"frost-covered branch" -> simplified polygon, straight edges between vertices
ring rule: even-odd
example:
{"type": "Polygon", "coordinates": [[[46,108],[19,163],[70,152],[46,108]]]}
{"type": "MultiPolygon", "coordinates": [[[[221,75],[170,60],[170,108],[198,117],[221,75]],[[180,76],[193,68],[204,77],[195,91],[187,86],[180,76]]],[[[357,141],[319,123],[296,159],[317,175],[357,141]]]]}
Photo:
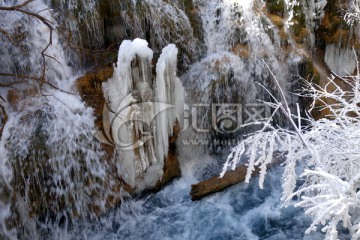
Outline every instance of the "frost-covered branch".
{"type": "Polygon", "coordinates": [[[352,2],[350,4],[349,8],[346,12],[345,17],[344,15],[344,20],[350,25],[352,25],[360,20],[360,1],[358,0],[352,0],[352,2]]]}
{"type": "Polygon", "coordinates": [[[325,105],[320,109],[326,109],[330,111],[329,119],[321,119],[316,121],[309,117],[310,124],[305,127],[295,123],[294,118],[298,118],[298,114],[291,113],[285,101],[276,101],[275,106],[286,116],[294,130],[270,127],[267,121],[266,127],[250,136],[239,145],[233,149],[224,166],[222,176],[230,166],[233,170],[240,161],[246,160],[248,164],[246,180],[248,183],[255,168],[260,168],[259,186],[262,188],[268,165],[275,162],[274,151],[281,151],[285,157],[283,179],[283,194],[282,199],[285,205],[293,205],[304,208],[306,214],[312,216],[313,222],[306,232],[316,231],[319,225],[323,226],[321,230],[326,233],[326,239],[337,239],[339,223],[348,229],[354,239],[360,237],[360,121],[360,75],[358,70],[357,76],[337,77],[352,89],[346,90],[336,83],[334,75],[328,78],[328,84],[322,87],[306,81],[303,96],[314,98],[313,107],[317,101],[325,105]],[[305,169],[299,174],[299,164],[305,169]],[[292,201],[296,196],[300,197],[297,202],[292,201]]]}
{"type": "MultiPolygon", "coordinates": [[[[47,55],[46,51],[52,44],[52,39],[54,28],[52,22],[38,13],[25,9],[26,6],[33,2],[33,0],[27,0],[22,3],[17,5],[11,6],[0,6],[0,11],[6,11],[19,12],[33,18],[37,19],[49,29],[49,39],[47,44],[41,52],[42,62],[43,60],[42,66],[41,75],[35,78],[33,77],[26,77],[26,79],[32,79],[37,81],[40,87],[41,92],[45,83],[50,84],[46,79],[46,59],[49,58],[53,60],[58,61],[54,57],[47,55]]],[[[12,37],[9,32],[4,29],[0,29],[0,33],[4,35],[13,45],[17,47],[20,46],[16,42],[12,37]]],[[[0,72],[0,76],[10,76],[14,77],[18,79],[25,79],[17,76],[17,74],[1,73],[0,72]]]]}

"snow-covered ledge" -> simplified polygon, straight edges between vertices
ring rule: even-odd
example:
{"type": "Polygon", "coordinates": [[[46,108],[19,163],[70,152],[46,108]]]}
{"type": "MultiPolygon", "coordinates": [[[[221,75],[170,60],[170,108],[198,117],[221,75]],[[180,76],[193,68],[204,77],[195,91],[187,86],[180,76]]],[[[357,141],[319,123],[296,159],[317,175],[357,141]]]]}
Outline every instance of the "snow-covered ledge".
{"type": "Polygon", "coordinates": [[[117,66],[114,67],[114,76],[103,84],[103,90],[107,105],[103,115],[108,115],[110,129],[107,138],[109,142],[116,146],[117,170],[124,180],[132,187],[139,191],[153,187],[163,176],[164,161],[167,157],[169,148],[169,139],[173,134],[173,127],[179,122],[184,103],[184,90],[179,79],[176,75],[178,50],[175,45],[171,44],[164,48],[156,66],[156,78],[152,76],[152,64],[153,52],[146,41],[141,39],[136,39],[132,41],[127,40],[123,41],[119,50],[117,66]]]}

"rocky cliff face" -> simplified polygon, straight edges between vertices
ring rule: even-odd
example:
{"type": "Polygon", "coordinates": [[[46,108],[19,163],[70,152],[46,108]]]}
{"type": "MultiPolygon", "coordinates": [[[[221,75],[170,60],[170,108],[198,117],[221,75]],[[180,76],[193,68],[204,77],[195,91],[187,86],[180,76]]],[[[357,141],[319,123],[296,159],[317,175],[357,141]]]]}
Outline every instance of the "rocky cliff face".
{"type": "MultiPolygon", "coordinates": [[[[87,4],[75,1],[55,2],[50,3],[55,9],[64,29],[73,30],[73,33],[65,35],[85,49],[91,50],[108,49],[102,52],[101,58],[95,58],[89,53],[82,52],[90,64],[103,62],[116,61],[118,47],[122,40],[140,38],[145,39],[154,51],[154,61],[160,54],[161,50],[169,43],[176,44],[182,57],[179,60],[179,73],[184,73],[190,65],[204,57],[209,44],[208,45],[203,27],[211,21],[220,24],[221,18],[226,14],[221,8],[222,0],[215,4],[209,19],[202,18],[202,7],[206,5],[205,1],[195,0],[165,1],[130,1],[109,0],[98,3],[92,2],[87,4]]],[[[261,19],[262,23],[270,27],[267,32],[273,41],[279,40],[284,52],[289,52],[301,49],[312,56],[302,56],[306,57],[313,57],[323,62],[327,45],[337,45],[342,48],[359,48],[357,25],[351,27],[344,20],[345,11],[349,8],[349,4],[342,1],[330,0],[292,1],[288,2],[281,0],[279,1],[252,1],[253,8],[261,19]]],[[[242,22],[238,21],[233,27],[231,47],[245,57],[248,53],[248,43],[243,41],[242,22]]],[[[241,13],[235,0],[227,4],[233,4],[233,20],[241,19],[241,13]]],[[[328,51],[333,51],[332,47],[328,51]]]]}

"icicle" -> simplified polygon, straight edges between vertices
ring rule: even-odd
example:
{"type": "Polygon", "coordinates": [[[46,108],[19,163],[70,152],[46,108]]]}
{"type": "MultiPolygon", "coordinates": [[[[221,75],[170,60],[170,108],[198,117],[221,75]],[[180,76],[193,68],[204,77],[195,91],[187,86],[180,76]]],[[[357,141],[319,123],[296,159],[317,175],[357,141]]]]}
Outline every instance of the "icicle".
{"type": "MultiPolygon", "coordinates": [[[[156,66],[156,85],[155,89],[156,95],[156,101],[160,103],[165,103],[174,105],[181,108],[184,104],[183,95],[184,97],[184,91],[179,79],[178,79],[176,75],[177,55],[178,51],[175,45],[171,44],[164,48],[156,66]]],[[[157,155],[162,163],[165,156],[166,159],[168,152],[168,139],[173,133],[173,128],[176,124],[176,120],[180,118],[181,110],[177,109],[173,109],[175,110],[159,113],[157,120],[157,124],[156,135],[157,155]]]]}
{"type": "Polygon", "coordinates": [[[109,79],[103,86],[103,90],[110,107],[110,111],[112,131],[112,137],[117,148],[119,164],[118,168],[120,173],[128,184],[139,190],[152,186],[161,178],[164,164],[164,160],[167,156],[169,147],[169,138],[173,133],[172,129],[176,124],[183,101],[184,92],[180,82],[176,75],[177,65],[177,49],[175,45],[171,44],[164,48],[156,66],[156,83],[152,84],[151,63],[153,53],[145,40],[135,39],[134,41],[124,40],[120,47],[117,65],[115,69],[113,78],[109,79]]]}
{"type": "Polygon", "coordinates": [[[351,49],[347,49],[341,48],[333,44],[331,44],[326,46],[324,60],[326,64],[329,68],[331,71],[340,76],[345,76],[349,74],[353,74],[356,67],[356,57],[351,49]]]}

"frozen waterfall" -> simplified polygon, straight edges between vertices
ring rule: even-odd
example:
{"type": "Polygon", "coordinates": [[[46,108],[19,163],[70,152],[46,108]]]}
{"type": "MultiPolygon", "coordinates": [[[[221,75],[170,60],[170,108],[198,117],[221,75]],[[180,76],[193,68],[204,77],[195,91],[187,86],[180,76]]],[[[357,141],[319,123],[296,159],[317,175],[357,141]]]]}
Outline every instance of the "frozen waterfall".
{"type": "Polygon", "coordinates": [[[177,57],[178,50],[172,43],[163,49],[156,66],[156,79],[153,78],[151,62],[153,58],[153,52],[146,41],[141,39],[136,39],[132,41],[124,40],[120,46],[117,65],[113,78],[103,85],[103,89],[109,107],[110,123],[112,129],[111,138],[116,147],[117,157],[119,162],[118,169],[120,174],[128,184],[139,191],[155,185],[157,181],[161,179],[163,172],[164,162],[168,154],[169,139],[173,134],[173,127],[180,122],[181,111],[184,103],[184,91],[179,79],[176,75],[177,57]]]}

